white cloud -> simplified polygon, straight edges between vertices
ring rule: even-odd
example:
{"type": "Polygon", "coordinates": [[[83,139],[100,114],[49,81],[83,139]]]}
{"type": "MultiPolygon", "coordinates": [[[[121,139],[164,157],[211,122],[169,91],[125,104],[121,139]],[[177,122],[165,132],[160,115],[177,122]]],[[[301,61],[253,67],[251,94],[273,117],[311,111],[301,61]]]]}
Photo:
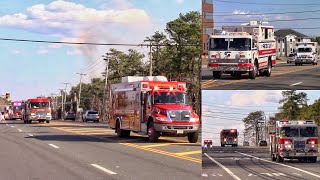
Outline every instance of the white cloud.
{"type": "Polygon", "coordinates": [[[21,54],[22,52],[21,51],[17,49],[13,49],[12,52],[14,54],[21,54]]]}
{"type": "Polygon", "coordinates": [[[67,52],[67,55],[77,55],[82,54],[80,50],[78,49],[75,49],[71,50],[67,50],[66,54],[67,52]]]}
{"type": "Polygon", "coordinates": [[[183,4],[184,2],[184,0],[176,0],[174,1],[178,4],[183,4]]]}
{"type": "Polygon", "coordinates": [[[48,54],[49,51],[48,50],[46,47],[40,46],[39,50],[38,48],[37,54],[41,54],[40,55],[44,54],[48,54]]]}
{"type": "Polygon", "coordinates": [[[278,103],[282,96],[281,93],[283,91],[253,91],[249,93],[245,91],[244,92],[240,92],[232,94],[230,98],[227,103],[227,105],[234,106],[253,106],[257,105],[258,106],[262,106],[269,103],[278,103]]]}

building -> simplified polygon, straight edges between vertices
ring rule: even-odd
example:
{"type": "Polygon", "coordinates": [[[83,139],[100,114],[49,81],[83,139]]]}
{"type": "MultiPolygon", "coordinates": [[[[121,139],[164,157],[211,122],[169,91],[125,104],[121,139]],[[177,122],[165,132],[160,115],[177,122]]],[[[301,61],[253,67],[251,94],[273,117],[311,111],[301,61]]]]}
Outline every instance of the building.
{"type": "Polygon", "coordinates": [[[202,54],[205,55],[207,54],[208,47],[207,46],[208,34],[212,34],[213,32],[214,23],[213,20],[213,0],[202,0],[202,54]]]}
{"type": "Polygon", "coordinates": [[[311,41],[310,37],[298,32],[291,29],[282,29],[275,32],[276,45],[277,51],[277,57],[288,57],[291,53],[295,53],[296,43],[299,42],[309,42],[311,41]]]}

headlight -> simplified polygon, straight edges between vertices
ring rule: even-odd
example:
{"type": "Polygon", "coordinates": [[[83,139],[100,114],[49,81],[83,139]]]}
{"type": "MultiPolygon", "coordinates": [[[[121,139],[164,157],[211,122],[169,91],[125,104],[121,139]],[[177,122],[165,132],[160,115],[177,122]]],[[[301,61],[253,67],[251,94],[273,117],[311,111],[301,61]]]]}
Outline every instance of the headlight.
{"type": "Polygon", "coordinates": [[[190,118],[190,122],[198,122],[199,120],[199,118],[190,118]]]}
{"type": "Polygon", "coordinates": [[[167,118],[165,117],[156,117],[155,119],[158,121],[167,121],[167,118]]]}
{"type": "Polygon", "coordinates": [[[285,147],[285,149],[291,149],[292,148],[291,144],[286,144],[285,147]]]}
{"type": "Polygon", "coordinates": [[[31,116],[35,116],[35,113],[31,113],[31,116]]]}
{"type": "Polygon", "coordinates": [[[47,113],[47,116],[51,116],[51,113],[47,113]]]}

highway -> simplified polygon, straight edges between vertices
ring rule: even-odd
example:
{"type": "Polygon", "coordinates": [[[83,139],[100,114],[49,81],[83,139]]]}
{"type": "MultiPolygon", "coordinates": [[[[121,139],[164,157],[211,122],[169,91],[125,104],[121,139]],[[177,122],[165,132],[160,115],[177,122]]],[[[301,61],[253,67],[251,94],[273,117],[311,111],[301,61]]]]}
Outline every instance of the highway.
{"type": "Polygon", "coordinates": [[[231,180],[229,179],[244,180],[261,180],[259,179],[266,180],[272,179],[281,180],[307,180],[320,179],[320,156],[317,163],[304,162],[300,162],[297,160],[287,160],[283,163],[279,163],[271,161],[269,153],[269,147],[226,147],[214,146],[213,148],[208,150],[204,150],[202,156],[203,160],[202,164],[203,168],[202,175],[203,179],[208,179],[231,180]]]}
{"type": "Polygon", "coordinates": [[[287,64],[282,62],[278,64],[272,69],[272,73],[270,77],[260,76],[255,79],[249,79],[248,74],[242,75],[241,79],[234,78],[226,74],[222,75],[221,79],[213,79],[212,75],[212,71],[209,71],[206,67],[202,67],[202,89],[205,90],[278,90],[280,89],[293,90],[297,89],[302,90],[319,90],[320,88],[319,77],[320,79],[320,64],[314,66],[312,65],[295,66],[294,64],[287,64]]]}
{"type": "Polygon", "coordinates": [[[1,162],[0,173],[1,179],[11,180],[18,179],[45,179],[74,180],[88,179],[92,180],[99,179],[113,179],[117,180],[138,179],[201,179],[201,148],[200,143],[193,144],[187,143],[187,138],[160,138],[160,143],[148,143],[147,138],[134,134],[131,137],[123,139],[117,137],[113,130],[107,128],[106,124],[98,123],[89,123],[55,120],[48,124],[41,124],[37,123],[29,124],[25,124],[20,120],[7,121],[0,122],[0,139],[1,149],[0,154],[1,162]]]}

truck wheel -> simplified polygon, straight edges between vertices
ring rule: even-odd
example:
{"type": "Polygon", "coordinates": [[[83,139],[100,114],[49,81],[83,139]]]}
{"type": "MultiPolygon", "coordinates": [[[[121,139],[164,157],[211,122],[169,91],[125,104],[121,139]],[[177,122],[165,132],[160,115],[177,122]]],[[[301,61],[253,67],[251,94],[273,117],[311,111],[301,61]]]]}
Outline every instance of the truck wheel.
{"type": "Polygon", "coordinates": [[[270,77],[271,76],[272,66],[271,64],[273,64],[269,62],[271,61],[268,61],[268,66],[266,71],[265,72],[265,76],[270,77]]]}
{"type": "Polygon", "coordinates": [[[196,143],[198,141],[199,133],[200,132],[195,132],[193,133],[189,133],[188,135],[188,139],[189,143],[196,143]]]}
{"type": "Polygon", "coordinates": [[[160,136],[160,133],[155,130],[154,123],[152,122],[151,121],[148,127],[148,133],[149,141],[152,142],[157,142],[160,136]]]}
{"type": "Polygon", "coordinates": [[[272,152],[271,155],[271,159],[272,161],[276,161],[276,159],[273,154],[272,152]]]}
{"type": "Polygon", "coordinates": [[[284,157],[283,159],[280,155],[277,155],[276,160],[276,162],[283,162],[284,161],[284,157]]]}
{"type": "MultiPolygon", "coordinates": [[[[50,123],[49,119],[48,121],[47,119],[46,123],[50,123]]],[[[43,122],[44,122],[44,121],[43,120],[43,122]]]]}
{"type": "Polygon", "coordinates": [[[255,79],[256,78],[258,69],[256,64],[255,62],[254,69],[253,70],[249,72],[249,78],[251,79],[255,79]]]}
{"type": "Polygon", "coordinates": [[[225,147],[225,145],[223,144],[221,144],[221,147],[225,147]]]}
{"type": "Polygon", "coordinates": [[[216,79],[220,79],[222,74],[220,73],[222,72],[213,72],[213,78],[216,79]]]}

